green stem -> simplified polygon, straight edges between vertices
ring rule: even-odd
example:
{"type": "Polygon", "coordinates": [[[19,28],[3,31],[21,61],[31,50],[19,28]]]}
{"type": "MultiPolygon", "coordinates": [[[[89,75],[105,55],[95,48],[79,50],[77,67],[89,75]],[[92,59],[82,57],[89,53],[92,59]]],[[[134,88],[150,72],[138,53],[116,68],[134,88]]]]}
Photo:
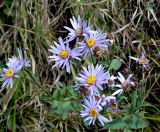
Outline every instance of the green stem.
{"type": "Polygon", "coordinates": [[[76,74],[73,66],[72,61],[70,61],[71,73],[72,71],[73,78],[75,83],[77,83],[76,76],[76,74]]]}

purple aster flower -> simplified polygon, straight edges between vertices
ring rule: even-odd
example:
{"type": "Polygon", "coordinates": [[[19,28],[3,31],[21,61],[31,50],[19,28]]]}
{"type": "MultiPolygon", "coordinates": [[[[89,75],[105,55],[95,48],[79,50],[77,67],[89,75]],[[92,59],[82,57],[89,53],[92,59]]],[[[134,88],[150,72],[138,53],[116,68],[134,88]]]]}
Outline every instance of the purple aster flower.
{"type": "Polygon", "coordinates": [[[79,42],[79,46],[80,44],[79,48],[85,56],[89,53],[91,53],[89,52],[93,53],[94,49],[98,47],[101,49],[106,49],[108,47],[107,43],[111,40],[107,39],[106,40],[106,35],[101,33],[99,30],[98,32],[92,33],[88,34],[90,35],[85,36],[85,41],[83,42],[79,42]]]}
{"type": "Polygon", "coordinates": [[[22,68],[24,66],[28,67],[31,66],[30,61],[27,57],[25,59],[23,56],[21,48],[18,48],[18,57],[14,56],[11,58],[9,58],[9,63],[13,63],[11,62],[15,63],[16,60],[18,64],[19,62],[19,65],[22,65],[22,68]]]}
{"type": "Polygon", "coordinates": [[[116,112],[120,111],[118,106],[118,102],[116,101],[116,97],[115,99],[111,99],[107,100],[107,105],[108,109],[112,111],[112,112],[116,112]]]}
{"type": "Polygon", "coordinates": [[[59,66],[57,67],[61,67],[62,65],[62,70],[65,66],[66,68],[66,70],[69,74],[70,72],[70,64],[69,59],[73,58],[78,60],[82,60],[78,57],[80,56],[81,56],[81,55],[78,49],[76,48],[72,49],[72,51],[69,47],[69,43],[68,42],[64,42],[62,38],[61,37],[57,40],[59,40],[59,44],[55,42],[54,41],[55,46],[51,46],[49,50],[52,54],[53,52],[53,55],[49,56],[50,61],[54,61],[56,63],[53,66],[53,68],[59,66]]]}
{"type": "Polygon", "coordinates": [[[101,89],[101,90],[103,89],[102,85],[106,83],[106,79],[108,76],[108,72],[105,72],[104,67],[101,65],[96,65],[96,67],[93,66],[93,63],[90,67],[88,64],[88,68],[83,67],[83,69],[82,73],[79,73],[79,77],[76,77],[77,81],[78,79],[78,84],[84,85],[85,86],[90,89],[91,95],[93,95],[93,93],[99,93],[98,89],[97,88],[101,89]]]}
{"type": "Polygon", "coordinates": [[[141,57],[136,57],[138,58],[130,56],[128,57],[137,61],[135,62],[137,62],[143,66],[145,69],[147,67],[150,61],[151,60],[149,60],[145,57],[144,52],[141,52],[141,57]]]}
{"type": "Polygon", "coordinates": [[[101,113],[99,113],[102,109],[102,107],[98,104],[100,103],[96,101],[94,97],[95,96],[91,96],[87,99],[85,99],[84,105],[81,106],[83,106],[85,110],[81,111],[81,117],[84,117],[84,122],[89,120],[89,124],[87,125],[93,124],[94,126],[95,121],[98,119],[103,126],[105,124],[103,123],[109,122],[109,120],[103,116],[99,114],[101,113]]]}
{"type": "Polygon", "coordinates": [[[7,64],[8,68],[7,69],[5,68],[4,67],[2,73],[3,71],[2,75],[1,73],[2,79],[1,79],[3,82],[0,92],[3,90],[6,85],[10,85],[11,89],[13,86],[13,79],[14,77],[18,77],[17,72],[19,72],[21,70],[22,66],[21,64],[20,66],[18,61],[13,61],[8,63],[7,64]]]}
{"type": "Polygon", "coordinates": [[[66,26],[63,27],[69,31],[68,38],[70,39],[67,41],[72,41],[74,38],[79,37],[85,36],[90,33],[93,32],[95,32],[91,30],[90,26],[88,26],[87,21],[84,20],[82,23],[81,19],[79,15],[77,21],[74,16],[72,20],[70,17],[70,22],[71,22],[73,29],[66,26]]]}
{"type": "Polygon", "coordinates": [[[115,87],[119,87],[121,89],[119,89],[115,92],[111,95],[113,95],[120,94],[118,95],[122,94],[123,90],[128,88],[132,85],[134,85],[134,82],[131,81],[132,74],[129,74],[127,79],[125,79],[123,75],[119,72],[118,73],[119,76],[117,76],[118,80],[122,83],[120,84],[115,85],[115,87]]]}

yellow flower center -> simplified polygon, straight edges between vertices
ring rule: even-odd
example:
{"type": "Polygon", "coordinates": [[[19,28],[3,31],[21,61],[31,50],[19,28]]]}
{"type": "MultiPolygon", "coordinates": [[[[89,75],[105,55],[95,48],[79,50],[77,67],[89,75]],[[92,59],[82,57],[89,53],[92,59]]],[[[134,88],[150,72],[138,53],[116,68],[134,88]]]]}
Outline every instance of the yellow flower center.
{"type": "Polygon", "coordinates": [[[147,62],[147,59],[146,58],[142,58],[140,61],[142,64],[147,62]]]}
{"type": "Polygon", "coordinates": [[[123,81],[125,82],[122,82],[121,86],[124,88],[128,88],[129,85],[127,81],[123,81]]]}
{"type": "Polygon", "coordinates": [[[93,38],[89,38],[86,42],[88,46],[88,47],[92,47],[95,43],[95,40],[93,38]]]}
{"type": "Polygon", "coordinates": [[[6,73],[6,77],[8,77],[9,78],[13,76],[14,72],[14,71],[10,69],[10,71],[9,69],[6,73]]]}
{"type": "Polygon", "coordinates": [[[95,117],[97,117],[98,113],[95,108],[91,108],[90,111],[90,116],[95,117]]]}
{"type": "Polygon", "coordinates": [[[82,29],[81,28],[77,28],[76,33],[76,34],[78,37],[82,36],[82,29]]]}
{"type": "Polygon", "coordinates": [[[114,109],[118,108],[117,107],[116,103],[112,100],[111,99],[109,106],[114,109]]]}
{"type": "Polygon", "coordinates": [[[66,58],[68,55],[68,51],[67,50],[63,50],[60,52],[60,56],[63,58],[66,58]]]}
{"type": "Polygon", "coordinates": [[[87,79],[87,83],[90,85],[94,84],[96,80],[96,77],[93,75],[89,75],[87,79]]]}

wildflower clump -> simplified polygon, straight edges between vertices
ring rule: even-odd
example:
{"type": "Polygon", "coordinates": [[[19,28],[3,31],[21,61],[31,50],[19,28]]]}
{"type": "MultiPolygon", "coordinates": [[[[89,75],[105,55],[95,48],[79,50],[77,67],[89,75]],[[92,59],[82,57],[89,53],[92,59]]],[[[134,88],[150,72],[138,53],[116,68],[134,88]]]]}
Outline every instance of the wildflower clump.
{"type": "MultiPolygon", "coordinates": [[[[53,68],[62,69],[63,71],[64,67],[68,73],[71,73],[71,63],[75,66],[72,67],[73,76],[76,83],[74,87],[80,93],[84,100],[82,104],[83,110],[80,111],[80,116],[84,118],[84,122],[87,122],[87,125],[95,125],[98,120],[102,126],[109,122],[113,120],[111,116],[104,113],[111,112],[116,113],[121,111],[118,101],[119,97],[126,91],[129,91],[132,86],[136,85],[132,79],[133,74],[124,75],[120,72],[115,73],[117,74],[112,74],[112,71],[108,68],[101,62],[99,57],[97,57],[97,51],[101,53],[101,57],[108,52],[108,47],[112,47],[114,40],[104,33],[100,29],[96,30],[92,29],[92,26],[87,24],[89,23],[85,20],[83,22],[79,15],[77,19],[74,17],[70,19],[71,24],[73,28],[65,26],[63,27],[69,31],[67,38],[62,39],[61,37],[57,40],[60,42],[54,42],[54,46],[53,44],[48,51],[52,53],[49,57],[50,61],[54,63],[53,68]],[[81,62],[80,72],[78,71],[78,67],[81,62]],[[76,44],[71,43],[76,39],[76,44]],[[95,59],[100,60],[99,61],[94,62],[95,59]],[[87,61],[87,66],[83,61],[87,61]],[[72,63],[77,60],[79,61],[76,63],[72,63]],[[75,71],[77,72],[77,76],[75,76],[75,71]],[[108,93],[104,92],[108,90],[108,93]]],[[[135,60],[144,67],[146,67],[149,61],[145,57],[143,53],[140,58],[129,57],[135,60]]]]}

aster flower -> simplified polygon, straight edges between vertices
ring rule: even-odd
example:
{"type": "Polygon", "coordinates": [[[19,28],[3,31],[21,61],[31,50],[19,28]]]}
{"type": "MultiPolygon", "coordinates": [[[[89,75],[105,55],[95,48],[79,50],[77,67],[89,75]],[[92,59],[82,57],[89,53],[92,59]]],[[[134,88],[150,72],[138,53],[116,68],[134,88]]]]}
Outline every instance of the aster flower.
{"type": "Polygon", "coordinates": [[[122,94],[123,90],[128,88],[132,85],[134,85],[134,82],[131,81],[132,74],[129,74],[127,79],[125,79],[123,75],[119,72],[118,73],[119,76],[117,76],[118,80],[122,83],[120,84],[115,85],[115,87],[119,87],[121,89],[119,89],[115,92],[111,95],[113,95],[120,94],[118,95],[122,94]]]}
{"type": "Polygon", "coordinates": [[[103,89],[102,85],[106,83],[106,79],[108,76],[108,72],[105,72],[104,67],[102,65],[98,65],[98,63],[94,68],[93,63],[90,67],[88,64],[88,68],[84,67],[83,66],[83,70],[82,73],[79,73],[79,77],[76,77],[77,81],[78,79],[78,84],[80,84],[86,86],[88,89],[89,87],[89,89],[91,93],[92,96],[94,91],[94,93],[99,93],[98,89],[97,88],[101,89],[101,90],[103,89]]]}
{"type": "Polygon", "coordinates": [[[78,49],[76,48],[75,48],[71,50],[69,47],[69,43],[67,42],[65,43],[61,37],[57,40],[59,40],[59,44],[55,42],[54,41],[55,46],[51,46],[49,50],[49,52],[53,53],[53,55],[49,56],[50,61],[54,61],[56,63],[53,66],[53,68],[59,66],[57,67],[62,67],[62,70],[65,66],[66,68],[66,70],[69,74],[70,72],[70,64],[69,59],[74,58],[74,59],[81,60],[79,57],[80,55],[81,57],[81,55],[78,49]]]}
{"type": "Polygon", "coordinates": [[[102,49],[106,49],[108,46],[108,42],[110,42],[110,40],[108,39],[106,39],[106,35],[101,33],[102,32],[98,31],[94,33],[90,33],[89,35],[85,36],[85,41],[81,42],[79,42],[79,46],[80,44],[79,48],[85,56],[89,53],[91,53],[89,52],[93,53],[94,49],[98,47],[98,48],[102,49]]]}
{"type": "Polygon", "coordinates": [[[107,100],[107,105],[108,109],[112,111],[112,112],[116,112],[120,111],[118,106],[118,102],[116,101],[116,97],[115,99],[111,99],[107,100]]]}
{"type": "Polygon", "coordinates": [[[74,16],[72,19],[70,17],[70,22],[71,22],[73,29],[66,26],[63,27],[69,31],[68,38],[69,40],[67,41],[72,41],[73,39],[77,37],[81,37],[86,35],[92,32],[93,32],[90,27],[89,25],[88,27],[87,21],[84,20],[82,23],[81,19],[79,15],[77,21],[74,16]]]}
{"type": "Polygon", "coordinates": [[[16,63],[14,62],[19,63],[20,66],[21,64],[23,68],[23,66],[27,67],[31,66],[30,61],[27,57],[25,59],[23,56],[21,48],[18,48],[18,57],[14,56],[11,58],[9,58],[9,62],[7,63],[16,63]],[[16,61],[17,61],[18,62],[16,62],[16,61]]]}
{"type": "Polygon", "coordinates": [[[1,73],[2,79],[1,79],[3,82],[0,92],[3,90],[6,85],[9,85],[12,89],[13,85],[13,78],[18,77],[17,73],[21,70],[22,66],[21,64],[20,66],[18,61],[13,61],[8,63],[7,64],[8,68],[7,69],[5,68],[4,67],[2,73],[3,71],[2,75],[1,73]]]}
{"type": "Polygon", "coordinates": [[[136,57],[129,56],[129,58],[134,59],[132,60],[136,60],[136,62],[137,62],[143,66],[145,69],[148,65],[150,60],[149,60],[145,57],[144,52],[141,52],[141,57],[136,58],[136,57]]]}
{"type": "Polygon", "coordinates": [[[81,112],[81,117],[84,117],[84,122],[89,120],[89,124],[88,125],[92,124],[94,125],[96,120],[98,119],[103,126],[105,124],[103,123],[109,122],[109,120],[103,116],[101,115],[100,114],[101,109],[102,111],[102,107],[98,104],[100,103],[96,101],[94,97],[95,96],[90,96],[90,97],[89,99],[85,99],[84,105],[81,105],[86,109],[82,111],[81,112]]]}
{"type": "Polygon", "coordinates": [[[109,76],[106,81],[107,81],[107,84],[109,88],[113,88],[115,85],[115,79],[116,79],[118,78],[112,75],[111,77],[109,73],[109,76]]]}

